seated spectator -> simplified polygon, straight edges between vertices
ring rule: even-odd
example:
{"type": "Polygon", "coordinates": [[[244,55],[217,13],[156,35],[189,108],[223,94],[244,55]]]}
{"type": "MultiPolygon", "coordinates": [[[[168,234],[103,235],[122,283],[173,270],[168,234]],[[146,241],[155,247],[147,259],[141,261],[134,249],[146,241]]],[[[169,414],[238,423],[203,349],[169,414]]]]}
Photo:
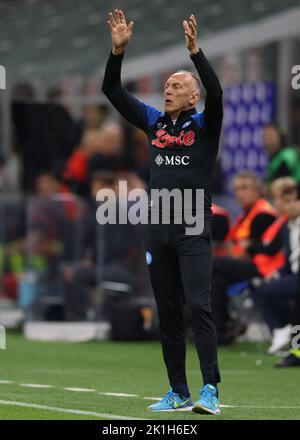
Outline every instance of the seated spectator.
{"type": "Polygon", "coordinates": [[[254,299],[261,309],[265,320],[273,336],[272,344],[268,351],[271,355],[287,346],[290,342],[291,330],[291,314],[289,306],[289,300],[296,297],[298,286],[298,277],[300,253],[300,216],[299,203],[297,200],[297,187],[294,182],[294,186],[285,189],[282,194],[282,206],[288,217],[288,221],[283,230],[283,237],[286,256],[286,262],[283,266],[266,277],[264,283],[252,293],[254,299]]]}
{"type": "Polygon", "coordinates": [[[280,268],[285,262],[285,256],[283,250],[283,239],[282,232],[288,220],[287,214],[284,211],[284,205],[283,203],[285,194],[291,192],[295,192],[296,183],[294,179],[290,177],[283,177],[275,180],[270,187],[270,193],[272,200],[274,206],[280,214],[270,227],[265,232],[260,240],[249,240],[247,248],[248,254],[252,256],[255,264],[259,267],[262,274],[265,277],[272,273],[275,267],[280,268]],[[272,255],[272,259],[268,258],[272,255]]]}
{"type": "Polygon", "coordinates": [[[233,342],[237,334],[237,327],[230,318],[228,310],[228,298],[226,293],[227,289],[230,285],[250,279],[263,276],[260,269],[246,251],[250,240],[260,241],[264,233],[277,217],[278,213],[267,200],[262,197],[262,186],[260,181],[255,174],[247,171],[242,171],[235,176],[233,180],[233,188],[236,199],[241,206],[243,210],[232,229],[231,242],[229,249],[230,256],[224,257],[213,257],[212,297],[213,311],[217,329],[220,344],[233,342]]]}
{"type": "Polygon", "coordinates": [[[270,182],[280,177],[287,176],[293,177],[296,181],[300,182],[300,157],[299,152],[295,146],[286,146],[283,134],[281,132],[277,124],[272,123],[265,126],[263,132],[263,141],[264,147],[268,154],[269,158],[268,181],[270,182]]]}
{"type": "MultiPolygon", "coordinates": [[[[300,350],[299,346],[295,345],[293,339],[296,338],[296,343],[300,344],[299,343],[299,330],[298,331],[297,334],[291,334],[291,347],[289,351],[285,356],[285,357],[275,363],[275,367],[285,368],[290,367],[300,367],[300,350]]],[[[300,318],[300,262],[299,260],[298,273],[297,291],[296,295],[292,319],[293,327],[295,326],[299,329],[300,318]]],[[[297,215],[300,216],[300,190],[298,190],[298,200],[293,205],[294,211],[295,209],[297,215]]]]}

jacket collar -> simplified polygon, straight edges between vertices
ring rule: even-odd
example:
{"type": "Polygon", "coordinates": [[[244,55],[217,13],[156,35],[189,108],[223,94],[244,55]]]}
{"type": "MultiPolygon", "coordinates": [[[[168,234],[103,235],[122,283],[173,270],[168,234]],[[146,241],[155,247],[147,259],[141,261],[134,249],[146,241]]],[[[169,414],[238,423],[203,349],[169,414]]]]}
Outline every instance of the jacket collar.
{"type": "MultiPolygon", "coordinates": [[[[197,111],[195,107],[194,107],[187,110],[181,111],[176,121],[176,124],[180,121],[193,114],[197,113],[197,111]]],[[[170,115],[166,112],[164,114],[171,122],[171,119],[170,115]]]]}

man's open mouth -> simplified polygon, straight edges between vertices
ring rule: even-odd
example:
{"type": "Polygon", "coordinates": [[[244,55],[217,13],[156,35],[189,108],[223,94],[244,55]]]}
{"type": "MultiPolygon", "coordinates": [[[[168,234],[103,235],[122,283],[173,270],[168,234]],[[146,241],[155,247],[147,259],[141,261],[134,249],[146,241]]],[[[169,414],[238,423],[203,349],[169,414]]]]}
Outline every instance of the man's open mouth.
{"type": "Polygon", "coordinates": [[[173,102],[169,99],[166,99],[165,102],[167,104],[171,103],[173,102]]]}

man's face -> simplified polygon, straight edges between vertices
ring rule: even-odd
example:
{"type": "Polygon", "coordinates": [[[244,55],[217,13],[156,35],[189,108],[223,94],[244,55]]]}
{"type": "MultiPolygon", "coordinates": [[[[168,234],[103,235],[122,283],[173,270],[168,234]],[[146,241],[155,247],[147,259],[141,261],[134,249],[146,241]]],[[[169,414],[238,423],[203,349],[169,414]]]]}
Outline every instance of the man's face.
{"type": "Polygon", "coordinates": [[[200,96],[195,79],[188,73],[182,72],[178,72],[171,75],[165,84],[164,90],[165,106],[165,112],[170,113],[175,113],[179,111],[188,109],[195,106],[200,96]]]}
{"type": "Polygon", "coordinates": [[[267,152],[267,153],[271,155],[276,153],[279,150],[280,146],[281,139],[280,138],[280,134],[276,128],[272,126],[266,126],[263,131],[263,143],[264,147],[267,152]]]}
{"type": "Polygon", "coordinates": [[[36,190],[38,194],[42,196],[49,197],[57,193],[59,184],[57,180],[52,175],[44,174],[39,176],[36,180],[36,190]]]}
{"type": "Polygon", "coordinates": [[[282,197],[283,202],[283,207],[284,211],[287,215],[290,220],[294,219],[300,215],[300,202],[297,198],[297,191],[293,193],[287,194],[282,197]]]}
{"type": "Polygon", "coordinates": [[[252,179],[247,177],[239,178],[234,179],[233,184],[233,189],[236,200],[240,204],[242,208],[246,209],[251,207],[256,201],[259,197],[259,190],[256,184],[252,179]]]}
{"type": "Polygon", "coordinates": [[[281,191],[278,189],[272,191],[272,201],[275,208],[278,212],[283,213],[284,213],[284,196],[282,195],[282,191],[281,191]]]}

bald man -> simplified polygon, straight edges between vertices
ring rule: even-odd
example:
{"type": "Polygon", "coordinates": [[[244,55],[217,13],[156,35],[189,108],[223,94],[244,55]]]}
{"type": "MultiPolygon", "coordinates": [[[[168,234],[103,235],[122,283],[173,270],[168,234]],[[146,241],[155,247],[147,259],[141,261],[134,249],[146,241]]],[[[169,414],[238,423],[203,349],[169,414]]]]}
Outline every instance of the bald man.
{"type": "Polygon", "coordinates": [[[215,325],[212,318],[210,289],[211,281],[211,201],[210,190],[212,183],[212,173],[218,149],[223,114],[222,103],[222,89],[216,75],[197,43],[197,24],[194,15],[183,22],[186,46],[206,91],[205,110],[200,114],[195,107],[200,98],[200,79],[190,71],[179,71],[170,76],[164,85],[164,113],[142,102],[127,92],[121,85],[121,66],[126,46],[132,37],[134,22],[127,24],[124,14],[120,9],[109,14],[108,24],[112,39],[112,49],[107,64],[102,89],[115,108],[131,123],[146,132],[149,143],[151,176],[149,189],[177,189],[184,195],[184,189],[191,189],[194,197],[184,209],[204,218],[204,227],[202,232],[191,236],[186,233],[186,220],[179,222],[173,206],[170,224],[164,224],[162,213],[164,207],[160,207],[158,202],[151,200],[149,208],[149,218],[159,218],[158,224],[148,223],[145,238],[151,282],[158,309],[160,324],[160,333],[163,355],[169,379],[170,388],[160,401],[148,407],[154,411],[176,411],[192,409],[196,413],[220,414],[217,385],[220,379],[217,357],[217,345],[215,325]],[[195,343],[200,364],[203,381],[203,387],[200,391],[199,399],[193,404],[191,399],[186,377],[185,360],[186,351],[184,327],[184,306],[186,302],[195,336],[195,343]],[[199,189],[204,190],[204,211],[198,213],[196,197],[199,189]]]}

